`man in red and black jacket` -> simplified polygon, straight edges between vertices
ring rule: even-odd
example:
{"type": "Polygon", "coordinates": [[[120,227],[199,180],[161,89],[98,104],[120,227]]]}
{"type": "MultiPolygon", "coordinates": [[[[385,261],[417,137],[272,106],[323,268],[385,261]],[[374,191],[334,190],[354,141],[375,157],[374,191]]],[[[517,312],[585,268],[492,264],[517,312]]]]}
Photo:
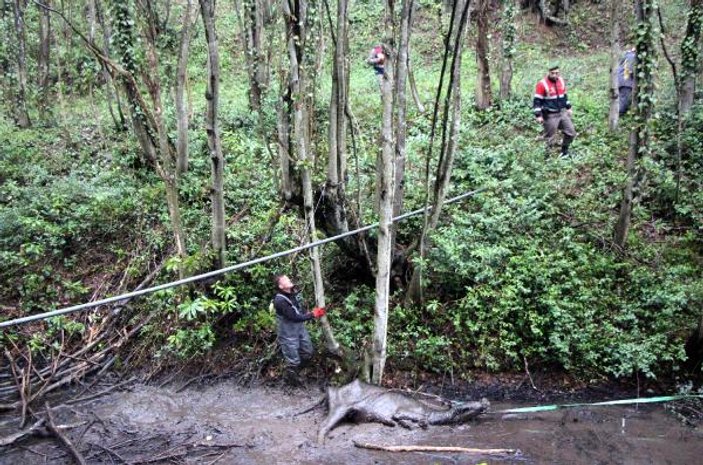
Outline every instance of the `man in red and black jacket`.
{"type": "Polygon", "coordinates": [[[569,147],[576,135],[575,129],[571,120],[572,110],[567,94],[565,81],[560,75],[559,66],[551,66],[547,75],[536,84],[533,106],[534,113],[538,122],[543,124],[544,130],[544,136],[549,146],[556,145],[555,137],[558,129],[564,134],[561,147],[561,157],[569,157],[569,147]]]}

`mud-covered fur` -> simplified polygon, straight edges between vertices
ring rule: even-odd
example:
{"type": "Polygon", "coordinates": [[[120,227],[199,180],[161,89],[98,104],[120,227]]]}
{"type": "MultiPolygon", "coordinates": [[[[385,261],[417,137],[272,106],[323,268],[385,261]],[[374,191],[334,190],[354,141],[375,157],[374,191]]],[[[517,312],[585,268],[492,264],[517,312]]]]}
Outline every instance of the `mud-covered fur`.
{"type": "Polygon", "coordinates": [[[326,436],[338,423],[347,418],[357,422],[378,422],[388,426],[400,425],[406,427],[434,425],[464,422],[485,412],[490,404],[485,398],[478,402],[467,402],[458,404],[450,408],[443,409],[426,404],[401,393],[389,391],[383,388],[356,380],[346,385],[338,388],[330,386],[327,391],[327,398],[329,409],[328,415],[318,432],[318,442],[323,444],[326,436]]]}

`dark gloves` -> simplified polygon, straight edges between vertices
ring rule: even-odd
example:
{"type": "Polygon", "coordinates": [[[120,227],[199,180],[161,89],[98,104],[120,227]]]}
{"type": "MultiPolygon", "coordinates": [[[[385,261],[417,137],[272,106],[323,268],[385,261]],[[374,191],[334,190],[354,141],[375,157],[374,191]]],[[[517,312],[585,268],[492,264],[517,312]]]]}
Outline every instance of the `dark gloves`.
{"type": "Polygon", "coordinates": [[[323,307],[315,307],[312,311],[313,316],[318,319],[325,315],[326,313],[325,308],[323,307]]]}

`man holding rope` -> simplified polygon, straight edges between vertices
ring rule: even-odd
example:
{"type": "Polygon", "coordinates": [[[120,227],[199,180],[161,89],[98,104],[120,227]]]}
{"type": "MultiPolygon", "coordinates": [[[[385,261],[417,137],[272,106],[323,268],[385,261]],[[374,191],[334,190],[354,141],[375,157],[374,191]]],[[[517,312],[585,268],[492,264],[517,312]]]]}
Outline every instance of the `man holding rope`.
{"type": "Polygon", "coordinates": [[[309,362],[313,354],[313,348],[308,331],[305,327],[305,322],[312,319],[318,319],[325,315],[325,309],[321,307],[316,307],[310,312],[306,312],[301,296],[288,276],[284,275],[278,275],[273,279],[277,292],[273,300],[278,324],[278,340],[286,365],[285,379],[291,386],[299,386],[304,383],[299,374],[300,369],[309,362]]]}

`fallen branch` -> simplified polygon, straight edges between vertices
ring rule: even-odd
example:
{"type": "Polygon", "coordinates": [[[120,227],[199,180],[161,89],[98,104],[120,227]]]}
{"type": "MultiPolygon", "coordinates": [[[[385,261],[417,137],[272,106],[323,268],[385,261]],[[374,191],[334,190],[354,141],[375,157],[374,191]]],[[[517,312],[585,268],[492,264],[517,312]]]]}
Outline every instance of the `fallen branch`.
{"type": "Polygon", "coordinates": [[[83,456],[77,449],[67,436],[60,432],[59,428],[57,428],[54,421],[52,412],[48,401],[45,406],[48,422],[47,426],[50,432],[54,434],[60,441],[70,452],[78,463],[81,465],[88,465],[85,459],[83,456]]]}
{"type": "Polygon", "coordinates": [[[123,463],[126,464],[130,464],[131,462],[127,460],[114,450],[111,448],[107,446],[105,446],[97,442],[89,442],[88,444],[92,446],[96,447],[102,450],[108,454],[109,455],[111,455],[115,457],[123,463]]]}
{"type": "Polygon", "coordinates": [[[30,427],[26,429],[13,434],[1,439],[0,440],[0,447],[5,447],[13,444],[25,438],[33,435],[43,426],[45,421],[44,419],[41,419],[36,422],[30,427]]]}
{"type": "Polygon", "coordinates": [[[384,446],[365,443],[361,443],[354,441],[354,446],[361,448],[391,452],[456,452],[477,454],[490,455],[517,455],[521,452],[517,449],[489,449],[471,448],[447,446],[415,446],[411,445],[403,446],[384,446]]]}
{"type": "Polygon", "coordinates": [[[114,390],[123,386],[129,384],[133,382],[138,378],[132,377],[126,381],[116,384],[98,393],[88,396],[78,398],[67,401],[66,404],[69,405],[89,401],[109,393],[114,390]]]}

